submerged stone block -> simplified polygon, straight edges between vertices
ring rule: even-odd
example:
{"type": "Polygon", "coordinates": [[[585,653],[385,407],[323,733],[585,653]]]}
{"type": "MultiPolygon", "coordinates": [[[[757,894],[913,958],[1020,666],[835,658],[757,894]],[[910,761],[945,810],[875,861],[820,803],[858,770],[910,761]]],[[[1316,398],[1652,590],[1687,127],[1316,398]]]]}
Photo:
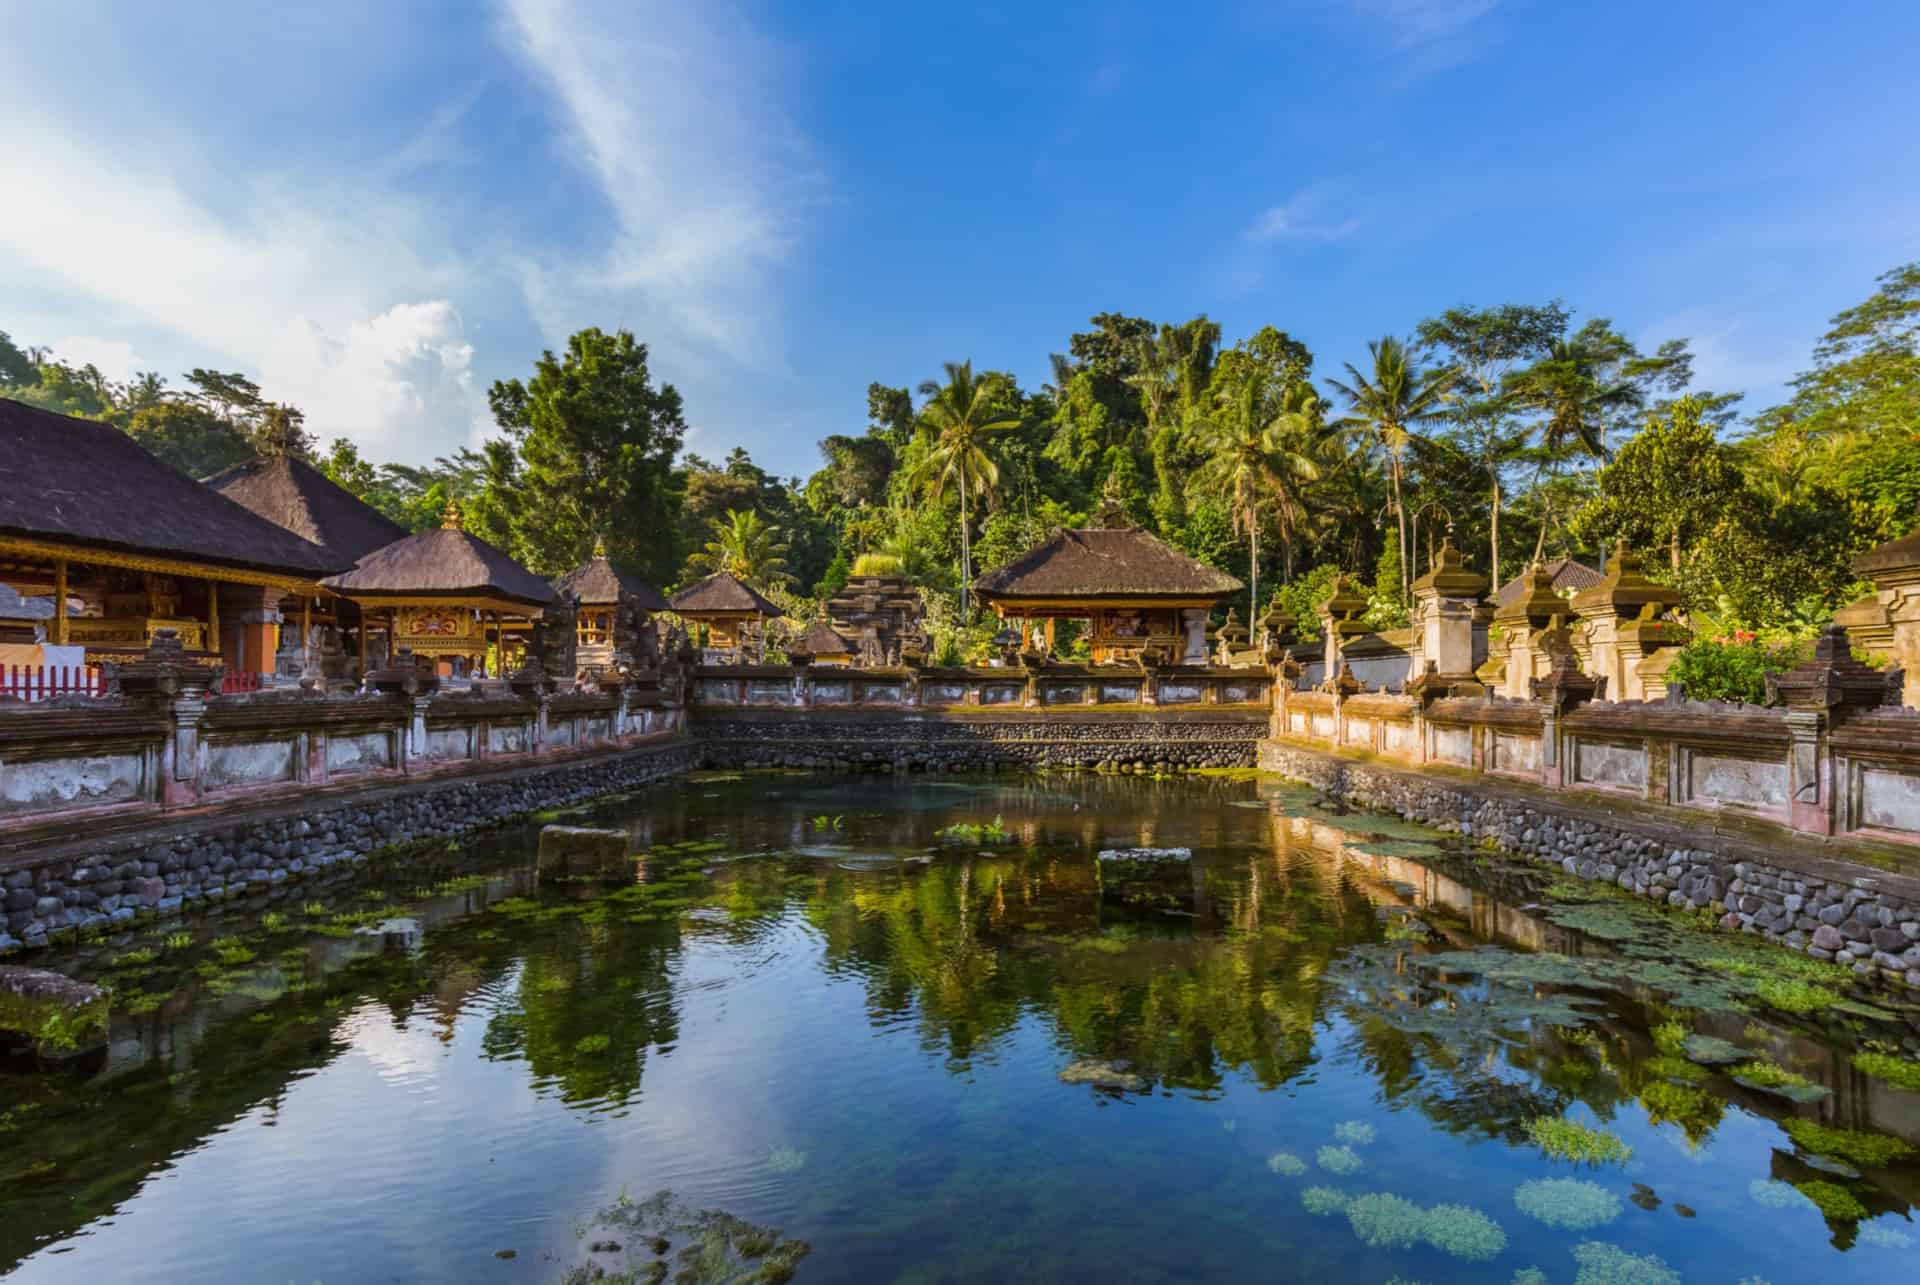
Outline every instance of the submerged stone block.
{"type": "Polygon", "coordinates": [[[628,836],[624,830],[554,824],[543,827],[539,836],[537,870],[540,878],[604,879],[613,881],[632,880],[635,864],[628,853],[628,836]]]}
{"type": "Polygon", "coordinates": [[[17,966],[0,966],[0,1032],[21,1037],[31,1042],[42,1056],[64,1058],[83,1053],[106,1043],[110,993],[101,987],[79,982],[53,971],[17,966]]]}

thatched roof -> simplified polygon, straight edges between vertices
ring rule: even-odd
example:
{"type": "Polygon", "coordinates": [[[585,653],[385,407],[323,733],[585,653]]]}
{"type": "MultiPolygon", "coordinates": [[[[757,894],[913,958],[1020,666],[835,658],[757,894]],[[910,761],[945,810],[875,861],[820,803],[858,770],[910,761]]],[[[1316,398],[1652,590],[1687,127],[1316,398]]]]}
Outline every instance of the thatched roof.
{"type": "Polygon", "coordinates": [[[590,560],[566,574],[554,586],[561,595],[574,597],[584,605],[610,605],[619,602],[623,595],[633,597],[643,609],[651,612],[668,610],[668,600],[649,583],[613,564],[604,553],[597,552],[590,560]]]}
{"type": "Polygon", "coordinates": [[[669,599],[670,608],[679,614],[692,617],[707,615],[750,614],[772,617],[783,615],[782,609],[740,580],[722,571],[675,592],[669,599]]]}
{"type": "Polygon", "coordinates": [[[839,633],[825,620],[815,619],[809,625],[795,645],[795,649],[804,651],[814,656],[853,655],[858,650],[852,643],[839,633]]]}
{"type": "Polygon", "coordinates": [[[265,572],[310,581],[351,565],[352,559],[314,545],[174,470],[111,425],[66,416],[0,398],[0,534],[73,547],[80,561],[89,547],[265,572]]]}
{"type": "MultiPolygon", "coordinates": [[[[1599,583],[1603,577],[1601,572],[1569,558],[1564,557],[1544,564],[1544,568],[1551,581],[1550,588],[1557,592],[1576,591],[1588,588],[1599,583]]],[[[1494,599],[1496,607],[1508,607],[1520,601],[1528,592],[1527,575],[1520,575],[1501,587],[1494,599]]]]}
{"type": "Polygon", "coordinates": [[[293,456],[259,457],[233,467],[208,480],[205,484],[265,519],[351,562],[407,536],[407,530],[335,483],[311,465],[293,456]]]}
{"type": "Polygon", "coordinates": [[[439,529],[409,535],[362,558],[352,570],[324,581],[325,586],[349,598],[414,597],[461,599],[500,599],[510,604],[539,608],[555,601],[553,587],[493,546],[460,528],[457,507],[450,505],[446,523],[439,529]]]}
{"type": "Polygon", "coordinates": [[[1245,587],[1237,578],[1179,552],[1142,529],[1117,527],[1059,530],[1045,542],[1001,568],[983,574],[974,581],[974,589],[983,599],[1138,598],[1221,598],[1245,587]]]}

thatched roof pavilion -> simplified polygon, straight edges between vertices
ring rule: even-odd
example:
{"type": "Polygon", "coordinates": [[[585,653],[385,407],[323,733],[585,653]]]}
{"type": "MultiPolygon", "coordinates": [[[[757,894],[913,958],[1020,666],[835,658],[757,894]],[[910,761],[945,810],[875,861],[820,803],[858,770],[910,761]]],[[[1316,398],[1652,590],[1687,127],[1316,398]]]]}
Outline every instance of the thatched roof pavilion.
{"type": "Polygon", "coordinates": [[[1126,659],[1151,646],[1179,659],[1204,660],[1206,615],[1222,599],[1245,587],[1238,578],[1183,554],[1136,526],[1117,525],[1057,530],[1049,539],[1002,567],[978,576],[973,585],[976,596],[1003,618],[1021,620],[1045,619],[1050,643],[1054,619],[1085,618],[1092,622],[1091,648],[1096,663],[1126,659]]]}
{"type": "Polygon", "coordinates": [[[671,594],[668,602],[671,610],[690,623],[706,625],[710,633],[709,646],[718,650],[730,650],[743,645],[743,629],[758,621],[783,615],[782,609],[743,581],[729,573],[719,572],[671,594]]]}
{"type": "Polygon", "coordinates": [[[418,656],[464,659],[469,665],[484,656],[490,641],[500,641],[500,616],[534,619],[557,600],[553,587],[498,549],[463,529],[458,503],[449,503],[441,528],[409,535],[363,557],[351,571],[326,579],[323,586],[357,603],[364,611],[385,610],[390,656],[405,648],[418,656]]]}
{"type": "Polygon", "coordinates": [[[298,457],[285,455],[260,457],[235,466],[209,479],[204,484],[259,516],[346,560],[346,565],[406,537],[408,531],[298,457]]]}
{"type": "Polygon", "coordinates": [[[634,627],[635,612],[642,623],[646,614],[670,609],[667,599],[648,582],[614,564],[607,556],[603,541],[597,542],[592,558],[556,581],[555,588],[560,596],[579,603],[576,619],[576,659],[579,666],[606,668],[615,664],[617,651],[633,642],[621,632],[634,627]]]}
{"type": "Polygon", "coordinates": [[[52,645],[83,645],[89,659],[123,659],[143,653],[155,630],[173,627],[190,653],[224,653],[230,665],[270,663],[278,618],[269,608],[223,638],[219,620],[223,592],[257,609],[285,594],[316,593],[316,582],[351,565],[352,559],[309,542],[169,467],[112,425],[57,414],[0,398],[0,577],[22,593],[66,601],[70,588],[88,604],[84,616],[54,615],[49,632],[52,645]]]}

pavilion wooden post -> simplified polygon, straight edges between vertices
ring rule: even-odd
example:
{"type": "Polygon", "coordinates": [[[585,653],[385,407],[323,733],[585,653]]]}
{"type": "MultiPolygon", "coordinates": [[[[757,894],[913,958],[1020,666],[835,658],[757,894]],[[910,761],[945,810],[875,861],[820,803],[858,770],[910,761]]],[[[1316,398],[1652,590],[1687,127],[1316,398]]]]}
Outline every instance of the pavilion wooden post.
{"type": "Polygon", "coordinates": [[[302,595],[301,604],[302,673],[311,668],[311,598],[302,595]]]}
{"type": "Polygon", "coordinates": [[[359,611],[359,621],[358,630],[360,659],[360,673],[363,685],[369,672],[369,647],[368,612],[366,608],[357,604],[359,611]]]}
{"type": "Polygon", "coordinates": [[[208,635],[206,650],[217,655],[224,655],[223,641],[221,637],[219,615],[219,590],[217,580],[207,579],[208,603],[207,623],[208,635]]]}
{"type": "Polygon", "coordinates": [[[54,604],[53,625],[50,635],[53,644],[63,646],[68,643],[67,601],[68,573],[67,561],[63,558],[54,560],[54,604]]]}

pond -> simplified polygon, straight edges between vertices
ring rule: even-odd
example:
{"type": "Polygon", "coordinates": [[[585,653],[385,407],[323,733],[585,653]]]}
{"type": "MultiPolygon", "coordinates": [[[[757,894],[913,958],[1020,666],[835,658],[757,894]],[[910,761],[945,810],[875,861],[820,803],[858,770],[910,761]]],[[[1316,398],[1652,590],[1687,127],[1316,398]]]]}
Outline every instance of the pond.
{"type": "Polygon", "coordinates": [[[37,961],[116,988],[111,1047],[76,1066],[0,1075],[0,1272],[10,1281],[479,1281],[794,1279],[806,1282],[1314,1280],[1464,1282],[1853,1281],[1908,1271],[1920,1185],[1920,1012],[1901,995],[1854,993],[1832,969],[1390,819],[1345,813],[1271,778],[1036,777],[950,780],[707,774],[564,818],[629,831],[638,880],[621,886],[535,883],[535,824],[408,856],[171,931],[87,945],[37,961]]]}

